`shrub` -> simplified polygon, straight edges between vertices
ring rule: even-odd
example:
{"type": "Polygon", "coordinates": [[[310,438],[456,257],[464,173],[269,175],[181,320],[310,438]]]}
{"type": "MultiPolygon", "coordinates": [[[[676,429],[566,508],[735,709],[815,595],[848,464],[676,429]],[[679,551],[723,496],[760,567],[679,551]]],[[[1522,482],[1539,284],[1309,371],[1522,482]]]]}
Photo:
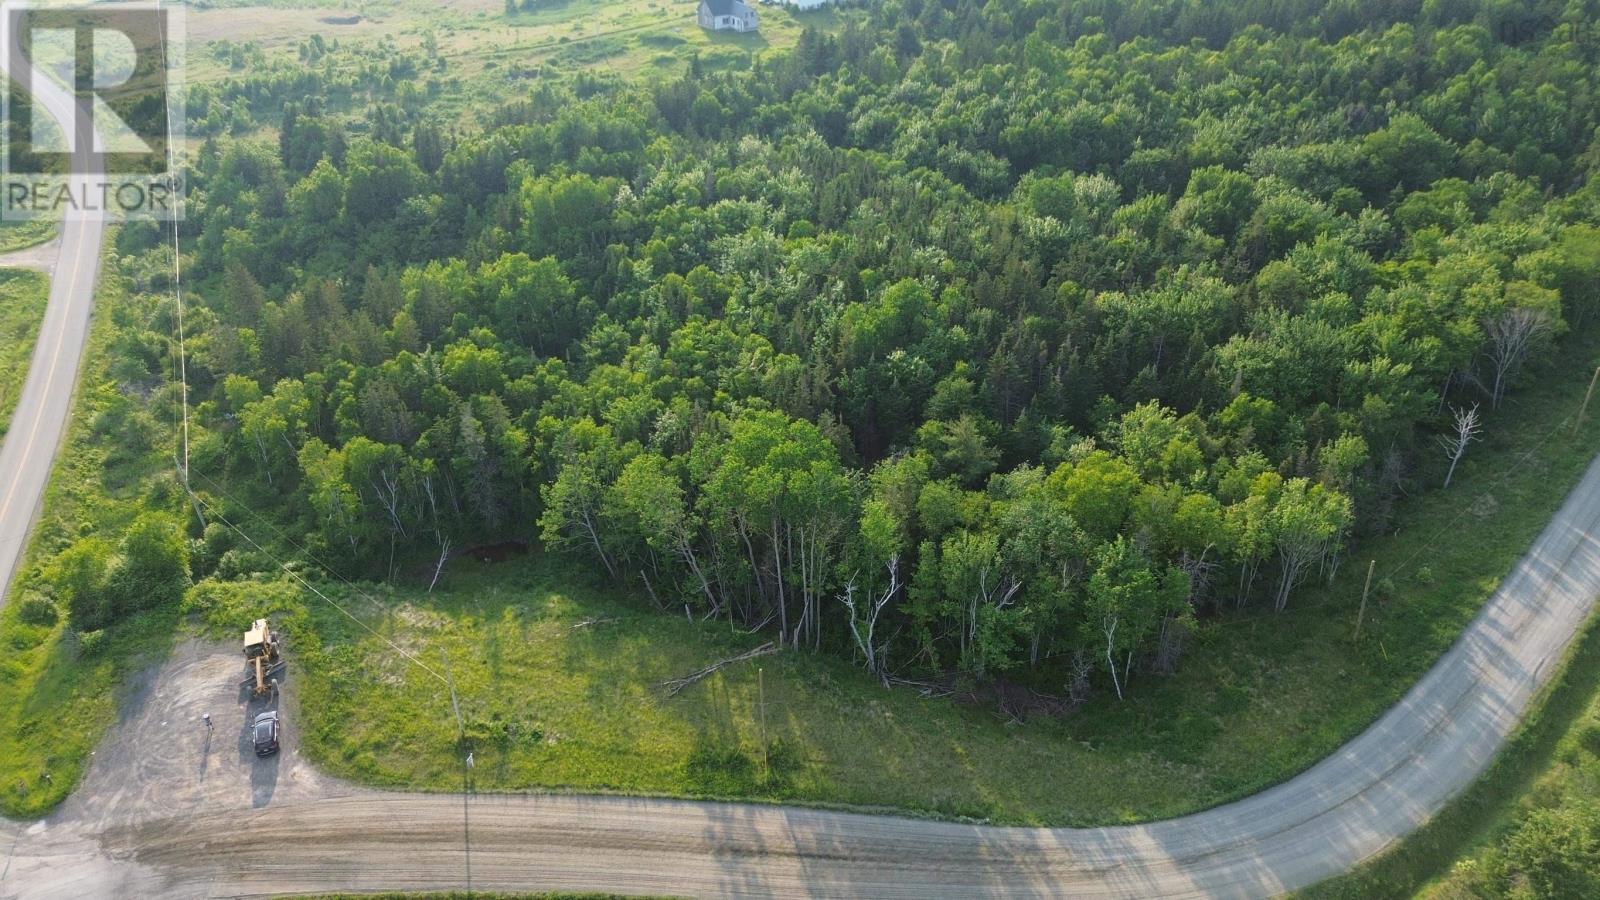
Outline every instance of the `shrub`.
{"type": "Polygon", "coordinates": [[[227,582],[208,579],[198,583],[186,591],[180,611],[200,615],[207,625],[220,632],[228,633],[243,630],[258,617],[278,617],[280,625],[287,627],[291,618],[302,609],[299,588],[284,582],[227,582]]]}
{"type": "Polygon", "coordinates": [[[1600,820],[1600,807],[1587,805],[1537,810],[1530,814],[1506,841],[1503,849],[1505,870],[1509,881],[1531,889],[1532,895],[1540,897],[1600,897],[1600,820]]]}
{"type": "Polygon", "coordinates": [[[105,649],[106,641],[104,630],[81,631],[78,638],[78,648],[80,657],[95,657],[105,649]]]}
{"type": "Polygon", "coordinates": [[[1579,744],[1593,754],[1600,755],[1600,722],[1590,722],[1584,726],[1579,735],[1579,744]]]}
{"type": "Polygon", "coordinates": [[[105,587],[111,548],[102,540],[93,536],[80,539],[59,555],[46,577],[55,585],[58,594],[66,599],[68,615],[75,630],[81,632],[94,632],[111,624],[112,610],[105,587]]]}
{"type": "Polygon", "coordinates": [[[35,594],[30,594],[21,601],[18,611],[18,617],[23,623],[33,626],[52,627],[59,621],[59,615],[55,605],[46,598],[35,594]]]}
{"type": "Polygon", "coordinates": [[[134,521],[124,536],[119,560],[109,575],[107,586],[113,612],[119,617],[177,602],[188,585],[188,545],[177,522],[169,516],[157,513],[146,513],[134,521]]]}
{"type": "Polygon", "coordinates": [[[191,560],[197,578],[214,572],[221,558],[236,546],[235,536],[233,531],[220,522],[212,521],[205,526],[202,538],[192,544],[191,560]]]}

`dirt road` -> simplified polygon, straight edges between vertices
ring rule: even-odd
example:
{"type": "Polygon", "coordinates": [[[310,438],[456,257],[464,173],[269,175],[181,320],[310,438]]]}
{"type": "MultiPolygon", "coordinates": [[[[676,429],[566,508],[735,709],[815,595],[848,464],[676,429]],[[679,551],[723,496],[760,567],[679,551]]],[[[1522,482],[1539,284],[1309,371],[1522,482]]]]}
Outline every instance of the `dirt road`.
{"type": "Polygon", "coordinates": [[[79,897],[90,895],[199,897],[342,890],[463,888],[515,890],[587,889],[628,893],[732,896],[929,897],[933,896],[1260,897],[1291,890],[1345,870],[1414,829],[1481,772],[1550,674],[1600,594],[1600,465],[1599,460],[1460,640],[1399,704],[1355,740],[1293,780],[1242,801],[1184,818],[1146,825],[1092,829],[1002,828],[766,806],[573,796],[418,795],[355,789],[318,776],[298,760],[292,720],[283,758],[266,769],[230,744],[221,763],[198,757],[194,719],[205,708],[229,709],[218,730],[237,727],[246,710],[226,707],[230,670],[243,672],[236,649],[187,645],[140,696],[111,736],[78,796],[46,822],[0,828],[0,849],[9,845],[0,896],[79,897]],[[187,715],[176,742],[158,739],[187,715]]]}

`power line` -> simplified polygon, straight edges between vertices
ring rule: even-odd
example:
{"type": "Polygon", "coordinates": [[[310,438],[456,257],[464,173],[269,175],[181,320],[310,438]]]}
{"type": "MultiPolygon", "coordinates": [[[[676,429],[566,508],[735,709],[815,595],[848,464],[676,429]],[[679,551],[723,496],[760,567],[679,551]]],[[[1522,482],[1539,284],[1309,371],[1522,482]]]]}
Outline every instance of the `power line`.
{"type": "MultiPolygon", "coordinates": [[[[166,156],[174,206],[170,223],[173,260],[174,294],[178,335],[178,378],[180,386],[181,433],[182,437],[179,473],[184,489],[198,509],[205,508],[257,550],[272,559],[288,575],[308,590],[374,636],[385,642],[394,651],[440,681],[448,683],[439,673],[372,628],[291,569],[288,565],[193,491],[190,484],[190,434],[186,358],[186,341],[182,287],[181,246],[178,224],[182,217],[182,201],[173,135],[173,111],[170,101],[166,106],[166,156]]],[[[165,31],[159,19],[156,28],[163,66],[169,64],[165,31]]],[[[319,560],[314,560],[322,568],[354,588],[352,584],[319,560]]],[[[158,16],[162,11],[161,1],[157,0],[156,9],[158,16]]]]}
{"type": "MultiPolygon", "coordinates": [[[[466,749],[465,729],[454,684],[448,668],[448,656],[444,657],[446,673],[442,675],[387,637],[381,634],[297,573],[285,562],[193,491],[190,480],[190,431],[179,223],[182,218],[182,198],[174,148],[171,102],[166,103],[166,156],[174,206],[170,224],[173,259],[173,279],[178,345],[178,379],[180,386],[181,433],[182,437],[179,475],[184,490],[199,513],[204,509],[261,553],[276,562],[283,572],[307,590],[373,636],[384,642],[394,652],[447,686],[462,748],[466,755],[463,760],[463,818],[466,888],[469,899],[472,894],[470,826],[469,808],[470,803],[472,756],[466,749]]],[[[201,473],[201,477],[230,502],[243,508],[326,571],[361,595],[355,585],[248,506],[236,502],[211,478],[201,473]]],[[[168,64],[164,27],[158,19],[157,31],[163,65],[168,64]]],[[[156,11],[160,17],[161,3],[157,0],[156,11]]]]}
{"type": "Polygon", "coordinates": [[[448,687],[451,683],[446,677],[370,626],[297,573],[284,561],[257,541],[215,508],[214,504],[206,502],[200,495],[191,493],[192,498],[207,509],[213,517],[231,529],[251,545],[254,549],[270,558],[291,578],[373,636],[384,642],[389,648],[448,687]]]}
{"type": "MultiPolygon", "coordinates": [[[[181,428],[182,440],[179,472],[185,490],[189,491],[190,434],[186,366],[186,349],[179,226],[183,211],[173,136],[173,111],[169,96],[164,104],[166,133],[165,150],[174,206],[170,222],[173,257],[174,292],[178,338],[178,357],[182,423],[181,428]]],[[[157,15],[156,29],[164,71],[170,64],[168,56],[161,0],[156,0],[155,11],[157,15]]],[[[179,110],[179,115],[187,115],[187,110],[179,110]]]]}

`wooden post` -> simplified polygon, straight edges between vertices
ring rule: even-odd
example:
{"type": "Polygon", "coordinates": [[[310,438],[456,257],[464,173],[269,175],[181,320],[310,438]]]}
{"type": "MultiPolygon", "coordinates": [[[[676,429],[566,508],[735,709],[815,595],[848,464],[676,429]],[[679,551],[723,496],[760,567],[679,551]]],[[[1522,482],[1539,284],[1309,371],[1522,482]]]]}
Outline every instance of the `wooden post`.
{"type": "Polygon", "coordinates": [[[1355,630],[1355,642],[1359,642],[1364,618],[1364,614],[1375,566],[1375,559],[1369,562],[1369,569],[1366,577],[1358,613],[1358,617],[1355,630]]]}
{"type": "Polygon", "coordinates": [[[1600,367],[1597,367],[1589,385],[1584,399],[1577,416],[1573,431],[1575,435],[1581,426],[1588,406],[1596,387],[1596,383],[1600,381],[1600,367]]]}
{"type": "Polygon", "coordinates": [[[763,667],[758,667],[758,702],[760,721],[760,736],[762,744],[763,755],[764,777],[770,782],[770,770],[769,747],[767,735],[764,694],[764,671],[763,667]]]}

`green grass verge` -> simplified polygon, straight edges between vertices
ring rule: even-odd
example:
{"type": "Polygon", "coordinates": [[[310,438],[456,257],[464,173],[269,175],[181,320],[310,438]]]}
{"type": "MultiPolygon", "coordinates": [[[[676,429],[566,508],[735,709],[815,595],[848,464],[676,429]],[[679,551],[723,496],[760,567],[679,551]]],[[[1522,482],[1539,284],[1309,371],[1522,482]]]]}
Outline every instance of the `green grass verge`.
{"type": "Polygon", "coordinates": [[[57,222],[52,219],[31,219],[22,221],[0,221],[0,254],[35,246],[53,238],[56,232],[57,222]]]}
{"type": "MultiPolygon", "coordinates": [[[[1424,826],[1395,847],[1352,872],[1300,893],[1306,900],[1341,900],[1345,898],[1476,897],[1504,895],[1503,875],[1516,875],[1520,858],[1506,859],[1507,842],[1539,810],[1562,812],[1589,819],[1592,828],[1600,828],[1593,803],[1600,794],[1600,622],[1592,620],[1556,678],[1547,686],[1540,702],[1482,777],[1424,826]]],[[[1589,859],[1587,869],[1600,886],[1600,873],[1589,859]]],[[[1548,892],[1534,891],[1526,896],[1554,896],[1548,892]]]]}
{"type": "Polygon", "coordinates": [[[95,431],[103,411],[120,402],[120,394],[108,376],[116,318],[149,314],[129,297],[110,260],[99,293],[73,419],[25,556],[0,615],[0,811],[13,817],[43,814],[65,797],[79,780],[96,742],[117,713],[120,687],[129,674],[166,654],[178,621],[176,610],[145,614],[83,641],[69,632],[63,617],[53,624],[24,622],[19,612],[27,599],[48,595],[41,572],[52,556],[78,535],[94,529],[114,535],[151,500],[146,487],[160,465],[159,454],[139,456],[109,449],[118,442],[95,431]]]}
{"type": "Polygon", "coordinates": [[[48,280],[43,274],[29,271],[0,269],[0,438],[8,431],[11,415],[21,391],[47,302],[48,280]]]}
{"type": "Polygon", "coordinates": [[[1396,535],[1355,545],[1335,582],[1300,593],[1283,616],[1254,609],[1207,621],[1179,675],[1139,677],[1126,704],[1103,695],[1066,720],[1009,723],[991,711],[882,689],[840,660],[791,652],[736,665],[669,699],[655,685],[761,643],[762,638],[652,612],[643,601],[598,583],[585,565],[542,556],[491,566],[466,563],[432,596],[412,587],[336,593],[384,637],[373,637],[319,602],[310,609],[316,647],[305,646],[302,720],[307,751],[333,773],[373,784],[449,790],[460,784],[454,722],[444,684],[394,651],[388,640],[438,672],[447,657],[478,747],[477,789],[547,789],[750,799],[878,808],[1024,824],[1085,824],[1159,819],[1225,802],[1290,777],[1359,732],[1396,700],[1456,637],[1544,525],[1588,464],[1600,435],[1600,414],[1575,434],[1557,426],[1578,408],[1598,347],[1593,340],[1570,344],[1555,367],[1537,377],[1541,393],[1518,398],[1490,417],[1485,440],[1464,463],[1453,488],[1407,501],[1396,535]],[[1361,643],[1352,639],[1356,609],[1369,557],[1379,574],[1361,643]],[[765,729],[758,699],[765,686],[765,729]]]}

